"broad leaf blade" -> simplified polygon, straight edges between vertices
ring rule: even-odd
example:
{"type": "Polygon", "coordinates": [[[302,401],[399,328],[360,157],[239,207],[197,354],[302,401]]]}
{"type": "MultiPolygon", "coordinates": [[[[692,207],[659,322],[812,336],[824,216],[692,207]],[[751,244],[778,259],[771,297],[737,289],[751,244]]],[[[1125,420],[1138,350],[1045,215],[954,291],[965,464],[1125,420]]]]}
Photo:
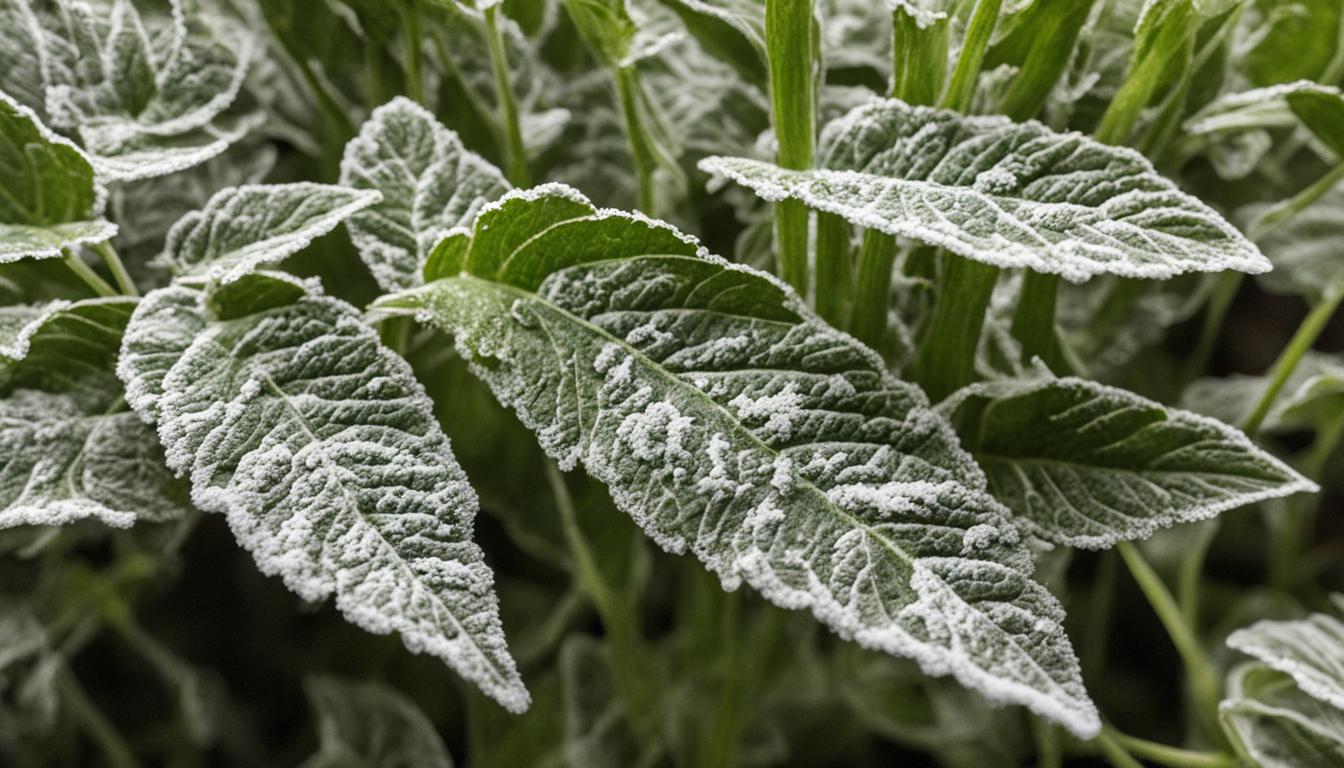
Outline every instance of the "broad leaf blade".
{"type": "Polygon", "coordinates": [[[421,269],[429,252],[450,229],[471,223],[482,205],[510,190],[510,186],[498,169],[477,155],[465,149],[456,134],[444,127],[431,113],[408,99],[399,97],[375,110],[356,138],[347,144],[341,166],[340,184],[355,189],[381,192],[381,202],[352,216],[348,224],[353,242],[381,288],[390,292],[419,285],[421,269]]]}
{"type": "Polygon", "coordinates": [[[1344,711],[1344,623],[1326,614],[1313,614],[1304,619],[1293,621],[1262,621],[1234,632],[1227,638],[1228,646],[1258,659],[1268,666],[1291,676],[1301,690],[1325,703],[1344,711]]]}
{"type": "Polygon", "coordinates": [[[161,259],[174,267],[179,275],[230,282],[253,270],[276,264],[307,246],[316,238],[329,232],[348,217],[380,201],[380,194],[374,191],[302,182],[282,185],[253,185],[229,188],[216,193],[202,210],[186,215],[170,230],[161,259]]]}
{"type": "Polygon", "coordinates": [[[699,163],[702,170],[742,183],[767,200],[797,199],[812,208],[839,215],[856,225],[944,247],[961,256],[1001,267],[1020,267],[1059,275],[1076,282],[1104,273],[1140,278],[1167,278],[1184,272],[1234,270],[1256,273],[1269,270],[1269,263],[1245,238],[1215,212],[1156,173],[1147,159],[1127,148],[1108,146],[1076,133],[1058,134],[1037,122],[1013,123],[1001,117],[974,117],[887,100],[870,102],[828,125],[822,136],[818,170],[794,171],[746,158],[711,157],[699,163]]]}
{"type": "Polygon", "coordinates": [[[567,467],[579,463],[608,486],[615,502],[667,551],[693,553],[730,588],[745,580],[781,607],[806,608],[843,637],[915,660],[930,674],[949,674],[996,701],[1024,704],[1084,735],[1096,732],[1097,717],[1078,677],[1077,663],[1059,624],[1063,614],[1052,596],[1030,578],[1030,557],[1001,507],[983,492],[983,477],[915,387],[893,380],[873,353],[817,320],[787,288],[766,276],[698,252],[695,244],[661,223],[613,211],[597,212],[569,188],[551,185],[507,196],[481,213],[464,260],[467,271],[382,301],[382,308],[416,314],[454,333],[475,370],[538,436],[546,451],[567,467]]]}
{"type": "Polygon", "coordinates": [[[1275,267],[1273,271],[1258,278],[1265,286],[1277,292],[1304,295],[1313,300],[1319,300],[1336,292],[1344,292],[1344,214],[1344,188],[1337,187],[1278,226],[1260,241],[1260,245],[1275,267]]]}
{"type": "Polygon", "coordinates": [[[1258,501],[1317,488],[1232,427],[1196,414],[1168,408],[1118,388],[1076,378],[1040,377],[970,385],[939,406],[952,420],[965,446],[988,476],[990,492],[1013,511],[1026,529],[1042,539],[1070,546],[1105,549],[1119,541],[1145,538],[1161,527],[1200,520],[1258,501]]]}
{"type": "Polygon", "coordinates": [[[440,657],[511,711],[525,710],[529,699],[508,653],[499,620],[492,576],[471,536],[477,501],[433,415],[431,404],[405,362],[385,348],[353,307],[331,298],[306,294],[304,285],[278,276],[253,274],[208,295],[183,288],[158,290],[142,300],[128,330],[119,367],[133,408],[157,422],[171,467],[190,476],[193,501],[201,510],[225,514],[236,537],[266,573],[281,576],[288,587],[309,601],[335,595],[337,606],[350,621],[374,633],[400,633],[408,648],[440,657]]]}
{"type": "Polygon", "coordinates": [[[1303,80],[1224,95],[1206,105],[1184,123],[1183,128],[1188,135],[1201,137],[1271,128],[1284,128],[1302,124],[1340,158],[1344,160],[1344,94],[1338,88],[1303,80]]]}
{"type": "Polygon", "coordinates": [[[1292,677],[1259,664],[1249,664],[1236,669],[1228,677],[1228,697],[1220,704],[1220,716],[1226,729],[1233,734],[1249,757],[1261,768],[1300,768],[1304,766],[1323,766],[1344,764],[1344,711],[1305,694],[1295,686],[1292,677]]]}
{"type": "Polygon", "coordinates": [[[355,765],[371,768],[452,768],[453,761],[432,723],[422,711],[393,688],[382,684],[353,682],[323,676],[307,679],[304,688],[316,718],[320,745],[319,752],[303,764],[305,768],[338,768],[355,765]]]}

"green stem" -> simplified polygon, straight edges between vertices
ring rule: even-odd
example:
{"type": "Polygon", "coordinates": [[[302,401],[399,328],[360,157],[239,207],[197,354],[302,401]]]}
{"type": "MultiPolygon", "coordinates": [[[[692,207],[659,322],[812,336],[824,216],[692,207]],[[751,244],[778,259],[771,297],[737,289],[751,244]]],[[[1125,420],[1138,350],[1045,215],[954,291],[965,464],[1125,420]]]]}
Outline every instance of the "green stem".
{"type": "Polygon", "coordinates": [[[1293,197],[1274,205],[1258,217],[1247,229],[1247,236],[1254,241],[1258,241],[1271,231],[1291,218],[1299,212],[1318,200],[1344,179],[1344,162],[1341,162],[1316,181],[1293,197]]]}
{"type": "Polygon", "coordinates": [[[1117,550],[1166,630],[1182,659],[1196,704],[1204,716],[1215,717],[1220,693],[1220,687],[1212,666],[1177,604],[1159,577],[1142,557],[1135,545],[1126,540],[1115,545],[1117,550]]]}
{"type": "Polygon", "coordinates": [[[506,174],[513,185],[519,187],[530,187],[530,176],[525,146],[523,142],[519,112],[510,81],[506,50],[497,17],[499,5],[490,5],[484,12],[489,54],[506,138],[507,169],[506,174]]]}
{"type": "Polygon", "coordinates": [[[420,0],[409,0],[405,6],[404,41],[405,68],[407,83],[407,96],[418,104],[424,104],[424,84],[421,68],[421,31],[420,0]]]}
{"type": "Polygon", "coordinates": [[[1127,143],[1143,109],[1151,100],[1169,63],[1169,52],[1183,50],[1195,24],[1195,12],[1190,3],[1173,4],[1171,16],[1151,23],[1156,30],[1153,40],[1142,40],[1140,46],[1136,48],[1127,76],[1106,110],[1095,132],[1096,138],[1104,143],[1118,145],[1127,143]]]}
{"type": "Polygon", "coordinates": [[[1244,273],[1233,271],[1227,271],[1219,275],[1207,305],[1196,345],[1186,360],[1183,382],[1191,382],[1204,373],[1212,357],[1213,351],[1225,319],[1242,283],[1244,273]]]}
{"type": "Polygon", "coordinates": [[[619,100],[625,125],[625,130],[636,172],[638,183],[638,209],[649,215],[655,215],[654,204],[654,174],[658,165],[658,159],[645,131],[641,115],[637,74],[633,66],[618,68],[615,74],[619,100]]]}
{"type": "Polygon", "coordinates": [[[1039,717],[1031,717],[1032,734],[1037,748],[1037,768],[1061,768],[1063,759],[1058,728],[1053,724],[1039,717]]]}
{"type": "Polygon", "coordinates": [[[1017,307],[1013,317],[1011,329],[1012,335],[1022,344],[1022,362],[1029,362],[1034,357],[1040,357],[1050,369],[1058,373],[1063,373],[1063,358],[1056,335],[1055,326],[1056,303],[1059,276],[1025,270],[1017,307]]]}
{"type": "Polygon", "coordinates": [[[352,136],[356,134],[355,126],[340,104],[327,88],[324,82],[314,71],[310,62],[297,55],[291,55],[305,82],[329,120],[336,125],[342,138],[352,136]]]}
{"type": "Polygon", "coordinates": [[[1026,13],[1032,14],[1025,23],[1036,23],[1031,46],[1017,74],[1011,82],[998,107],[999,112],[1018,122],[1029,119],[1037,114],[1044,105],[1049,95],[1069,65],[1071,57],[1065,54],[1074,49],[1080,32],[1088,17],[1095,0],[1037,0],[1026,13]]]}
{"type": "Polygon", "coordinates": [[[1177,599],[1184,619],[1188,626],[1196,629],[1199,625],[1200,598],[1202,590],[1202,570],[1210,547],[1217,532],[1218,523],[1216,519],[1204,522],[1208,529],[1198,531],[1198,537],[1186,553],[1179,566],[1177,599]]]}
{"type": "Polygon", "coordinates": [[[937,402],[974,379],[974,366],[977,347],[987,308],[998,273],[998,268],[947,253],[944,258],[944,266],[936,287],[935,305],[927,336],[921,346],[917,363],[917,379],[932,400],[937,402]]]}
{"type": "Polygon", "coordinates": [[[946,16],[928,24],[916,20],[903,5],[898,5],[893,11],[893,70],[890,96],[913,105],[932,105],[937,102],[946,82],[949,40],[948,21],[946,16]]]}
{"type": "Polygon", "coordinates": [[[1239,764],[1236,758],[1229,754],[1191,750],[1174,747],[1127,735],[1108,725],[1104,727],[1103,733],[1130,753],[1172,768],[1236,768],[1239,764]]]}
{"type": "Polygon", "coordinates": [[[1090,597],[1087,629],[1084,637],[1081,655],[1082,672],[1085,680],[1098,680],[1105,665],[1116,574],[1116,555],[1110,551],[1104,551],[1099,557],[1096,575],[1090,597]]]}
{"type": "MultiPolygon", "coordinates": [[[[1290,501],[1282,513],[1279,527],[1271,542],[1269,569],[1269,584],[1280,591],[1290,591],[1296,586],[1301,554],[1308,534],[1313,528],[1319,497],[1312,495],[1302,495],[1290,501]]],[[[1344,437],[1344,408],[1337,415],[1318,431],[1308,456],[1303,465],[1303,473],[1313,480],[1321,480],[1330,457],[1344,437]]]]}
{"type": "Polygon", "coordinates": [[[717,617],[717,653],[723,662],[720,676],[721,684],[718,704],[710,720],[712,724],[701,758],[696,764],[708,768],[731,768],[739,764],[739,757],[746,688],[749,682],[743,670],[743,645],[741,636],[741,591],[735,591],[724,595],[724,608],[717,617]]]}
{"type": "Polygon", "coordinates": [[[63,258],[67,266],[96,293],[102,297],[111,297],[119,295],[117,290],[100,277],[94,270],[87,265],[78,253],[67,248],[62,250],[63,258]]]}
{"type": "Polygon", "coordinates": [[[74,719],[98,746],[108,766],[112,768],[136,768],[139,764],[123,737],[97,708],[67,666],[63,662],[57,674],[56,684],[62,700],[74,719]]]}
{"type": "Polygon", "coordinates": [[[893,266],[897,251],[896,239],[892,236],[875,230],[867,230],[865,234],[859,260],[858,274],[856,283],[851,331],[856,338],[873,348],[879,348],[887,329],[888,310],[890,302],[893,266]]]}
{"type": "Polygon", "coordinates": [[[387,99],[383,81],[382,50],[370,40],[366,39],[363,47],[364,69],[365,78],[367,82],[369,101],[374,104],[383,104],[387,99]]]}
{"type": "Polygon", "coordinates": [[[942,100],[942,106],[962,112],[969,110],[973,99],[978,78],[987,48],[999,15],[1002,0],[978,0],[970,18],[962,47],[947,90],[942,100]]]}
{"type": "Polygon", "coordinates": [[[1304,355],[1311,347],[1324,329],[1344,298],[1344,290],[1335,290],[1319,302],[1309,313],[1275,363],[1269,375],[1270,383],[1252,413],[1243,426],[1243,431],[1250,435],[1254,435],[1271,409],[1276,398],[1304,355]]]}
{"type": "Polygon", "coordinates": [[[1104,729],[1094,740],[1107,760],[1116,768],[1145,768],[1136,759],[1104,729]]]}
{"type": "MultiPolygon", "coordinates": [[[[769,66],[772,121],[778,146],[777,161],[784,168],[802,170],[810,168],[813,161],[815,123],[814,100],[817,57],[812,0],[766,0],[765,32],[769,66]]],[[[808,210],[802,203],[794,200],[785,200],[777,204],[775,210],[776,233],[780,276],[805,297],[808,287],[808,210]]]]}
{"type": "Polygon", "coordinates": [[[847,222],[842,218],[833,214],[816,212],[816,284],[815,305],[817,313],[834,327],[843,329],[847,325],[850,312],[850,303],[854,292],[853,265],[850,244],[850,231],[847,222]]]}
{"type": "Polygon", "coordinates": [[[98,253],[111,272],[122,294],[133,297],[138,297],[139,293],[137,287],[110,241],[106,241],[92,246],[93,250],[98,253]]]}

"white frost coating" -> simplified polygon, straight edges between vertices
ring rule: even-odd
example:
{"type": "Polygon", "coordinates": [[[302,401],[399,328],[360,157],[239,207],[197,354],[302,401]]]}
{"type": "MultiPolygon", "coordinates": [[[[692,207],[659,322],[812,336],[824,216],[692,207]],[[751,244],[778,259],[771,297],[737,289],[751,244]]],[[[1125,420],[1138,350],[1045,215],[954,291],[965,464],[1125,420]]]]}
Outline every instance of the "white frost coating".
{"type": "Polygon", "coordinates": [[[329,232],[348,217],[378,202],[382,198],[379,192],[305,182],[279,185],[250,185],[226,188],[213,195],[202,210],[185,215],[169,231],[160,260],[173,266],[180,275],[205,278],[227,283],[263,266],[273,265],[304,248],[317,238],[329,232]]]}
{"type": "Polygon", "coordinates": [[[1206,519],[1230,509],[1299,492],[1316,492],[1317,486],[1255,444],[1241,432],[1218,421],[1191,412],[1168,408],[1122,389],[1072,377],[1054,379],[1048,372],[1021,379],[973,384],[953,394],[937,408],[954,422],[967,448],[988,477],[990,492],[1013,512],[1020,526],[1042,540],[1089,549],[1109,548],[1119,541],[1143,539],[1163,527],[1206,519]]]}
{"type": "Polygon", "coordinates": [[[353,243],[380,286],[389,292],[420,285],[423,262],[436,244],[454,229],[471,223],[484,203],[496,199],[511,188],[501,172],[485,159],[465,149],[456,134],[442,125],[429,111],[402,96],[376,108],[357,136],[347,144],[341,164],[340,183],[351,188],[376,190],[383,195],[380,203],[351,217],[348,225],[353,243]]]}
{"type": "Polygon", "coordinates": [[[1261,621],[1232,633],[1226,640],[1229,647],[1252,656],[1273,668],[1291,676],[1303,692],[1344,711],[1344,623],[1329,615],[1317,613],[1296,621],[1261,621]]]}
{"type": "Polygon", "coordinates": [[[71,305],[67,300],[55,300],[41,305],[24,305],[0,307],[0,355],[15,361],[23,359],[27,354],[32,337],[43,325],[49,317],[71,305]]]}
{"type": "Polygon", "coordinates": [[[1184,122],[1182,128],[1185,133],[1194,136],[1204,136],[1230,132],[1292,127],[1300,121],[1289,105],[1289,97],[1298,94],[1312,94],[1344,100],[1344,93],[1337,87],[1301,80],[1295,82],[1276,85],[1223,95],[1206,105],[1184,122]]]}
{"type": "Polygon", "coordinates": [[[748,158],[708,157],[698,163],[702,170],[743,184],[768,201],[795,199],[814,209],[836,214],[859,226],[938,245],[967,258],[1002,267],[1027,268],[1081,282],[1102,272],[1139,278],[1167,278],[1184,272],[1234,270],[1252,273],[1267,272],[1271,266],[1258,249],[1214,211],[1158,174],[1143,156],[1127,148],[1108,146],[1077,133],[1058,134],[1037,122],[1013,123],[999,116],[968,117],[949,111],[909,106],[894,100],[873,100],[828,125],[823,132],[818,170],[793,171],[748,158]]]}
{"type": "Polygon", "coordinates": [[[581,462],[656,542],[670,552],[695,554],[730,589],[745,580],[778,606],[807,610],[844,638],[916,661],[930,674],[947,674],[999,701],[1024,705],[1087,738],[1100,728],[1097,715],[1083,688],[1057,601],[1030,578],[1031,557],[1004,509],[984,491],[984,477],[918,389],[895,380],[872,351],[823,324],[775,279],[708,255],[667,255],[641,236],[613,244],[600,239],[611,219],[554,222],[544,215],[572,198],[566,190],[558,203],[532,191],[531,206],[501,202],[489,225],[509,232],[513,249],[463,273],[379,301],[378,310],[416,314],[451,332],[475,371],[557,459],[581,462]],[[547,242],[545,253],[528,244],[547,242]]]}
{"type": "MultiPolygon", "coordinates": [[[[118,372],[127,380],[127,401],[145,418],[156,422],[171,466],[190,475],[192,500],[201,510],[225,514],[238,542],[252,553],[261,571],[281,577],[290,589],[310,601],[330,597],[350,622],[376,633],[398,632],[409,649],[438,656],[512,712],[526,709],[530,700],[505,645],[490,571],[471,537],[477,500],[433,414],[430,401],[404,361],[385,348],[353,307],[334,299],[310,295],[298,299],[267,287],[274,277],[251,274],[229,290],[246,297],[251,314],[221,322],[208,313],[203,293],[176,286],[146,295],[127,331],[118,372]]],[[[216,293],[208,306],[219,307],[227,294],[216,293]]]]}

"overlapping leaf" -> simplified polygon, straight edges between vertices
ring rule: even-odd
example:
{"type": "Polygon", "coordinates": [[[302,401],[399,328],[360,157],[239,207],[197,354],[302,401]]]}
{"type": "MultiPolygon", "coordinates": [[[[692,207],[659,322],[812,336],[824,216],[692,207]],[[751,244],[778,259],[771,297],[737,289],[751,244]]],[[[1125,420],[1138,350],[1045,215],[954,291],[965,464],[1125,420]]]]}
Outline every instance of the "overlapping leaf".
{"type": "Polygon", "coordinates": [[[939,409],[951,418],[965,447],[988,476],[990,492],[1013,511],[1026,529],[1042,539],[1071,546],[1102,548],[1123,540],[1144,538],[1160,527],[1209,518],[1221,512],[1261,500],[1315,490],[1315,486],[1231,427],[1196,414],[1168,408],[1127,391],[1081,379],[1040,376],[971,385],[950,397],[939,409]]]}
{"type": "Polygon", "coordinates": [[[1276,267],[1273,271],[1259,278],[1264,285],[1278,292],[1304,295],[1316,301],[1344,290],[1344,187],[1336,188],[1277,227],[1260,241],[1260,246],[1276,267]]]}
{"type": "Polygon", "coordinates": [[[1210,136],[1261,129],[1291,127],[1300,124],[1306,127],[1339,158],[1344,159],[1344,94],[1338,88],[1304,80],[1225,95],[1208,104],[1185,122],[1183,128],[1190,136],[1210,136]]]}
{"type": "Polygon", "coordinates": [[[425,257],[450,229],[471,223],[482,205],[511,189],[507,181],[493,165],[464,148],[457,135],[443,126],[431,113],[408,99],[399,97],[375,110],[357,137],[347,145],[341,167],[341,184],[354,189],[373,190],[382,194],[381,202],[352,216],[348,224],[355,245],[381,288],[390,292],[418,285],[425,257]]]}
{"type": "Polygon", "coordinates": [[[608,486],[618,506],[669,552],[693,552],[730,588],[744,580],[780,606],[808,610],[837,632],[870,647],[916,659],[929,674],[950,674],[994,700],[1024,704],[1085,736],[1096,731],[1097,716],[1083,689],[1057,601],[1030,578],[1030,557],[1002,508],[984,492],[984,477],[916,388],[891,379],[875,354],[816,319],[788,289],[766,276],[703,254],[693,242],[661,223],[613,211],[597,211],[571,188],[549,185],[508,195],[479,214],[471,234],[449,238],[428,261],[428,285],[381,301],[382,310],[413,313],[452,332],[477,372],[565,467],[579,463],[608,486]]]}
{"type": "MultiPolygon", "coordinates": [[[[1324,353],[1308,352],[1301,360],[1283,385],[1281,393],[1263,420],[1262,430],[1277,430],[1322,427],[1344,408],[1344,357],[1324,353]]],[[[1241,424],[1248,418],[1269,388],[1269,377],[1235,375],[1226,377],[1201,379],[1193,383],[1182,398],[1182,406],[1230,424],[1241,424]]]]}
{"type": "Polygon", "coordinates": [[[366,768],[453,768],[453,761],[432,723],[421,710],[394,689],[381,684],[349,682],[329,677],[314,677],[305,682],[305,691],[316,717],[320,745],[318,753],[303,763],[304,768],[344,768],[357,765],[366,768]]]}
{"type": "Polygon", "coordinates": [[[84,153],[69,141],[49,131],[31,110],[0,91],[0,175],[4,180],[6,194],[0,196],[0,264],[26,258],[43,258],[59,256],[63,248],[104,241],[116,234],[116,226],[101,218],[105,194],[95,181],[93,168],[84,153]]]}
{"type": "Polygon", "coordinates": [[[1298,688],[1290,676],[1260,664],[1247,664],[1233,670],[1228,679],[1228,697],[1220,704],[1220,716],[1225,726],[1235,737],[1244,752],[1261,768],[1296,768],[1344,764],[1344,711],[1307,694],[1298,688]]]}
{"type": "Polygon", "coordinates": [[[767,200],[797,199],[810,207],[842,216],[856,225],[944,247],[960,256],[1003,267],[1023,267],[1080,281],[1105,272],[1129,277],[1166,278],[1184,272],[1234,270],[1264,273],[1270,265],[1255,247],[1215,212],[1156,173],[1146,158],[1126,148],[1107,146],[1076,133],[1059,134],[1036,122],[1013,123],[1002,117],[969,117],[953,112],[878,100],[857,108],[827,126],[822,136],[818,170],[793,171],[746,158],[710,157],[700,163],[702,169],[745,185],[767,200]]]}
{"type": "Polygon", "coordinates": [[[171,468],[190,476],[192,501],[202,510],[225,514],[235,535],[265,573],[277,575],[305,600],[320,600],[335,594],[337,608],[352,622],[374,633],[400,633],[408,648],[438,656],[510,710],[525,710],[529,699],[508,653],[499,620],[492,576],[471,536],[477,501],[433,415],[431,404],[405,362],[381,345],[354,308],[288,278],[254,273],[208,294],[183,287],[162,288],[143,299],[128,328],[118,370],[127,385],[127,400],[143,417],[157,422],[171,468]]]}
{"type": "Polygon", "coordinates": [[[1234,632],[1227,638],[1228,646],[1256,658],[1268,666],[1290,676],[1301,690],[1322,701],[1344,711],[1344,623],[1327,614],[1313,614],[1304,619],[1291,621],[1262,621],[1234,632]]]}

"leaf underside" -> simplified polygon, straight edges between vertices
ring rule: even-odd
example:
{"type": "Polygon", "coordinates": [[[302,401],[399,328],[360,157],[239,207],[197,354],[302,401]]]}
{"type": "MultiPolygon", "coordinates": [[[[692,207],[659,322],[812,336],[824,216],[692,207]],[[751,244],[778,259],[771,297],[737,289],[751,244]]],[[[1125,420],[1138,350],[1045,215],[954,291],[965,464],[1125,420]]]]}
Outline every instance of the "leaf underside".
{"type": "Polygon", "coordinates": [[[1312,614],[1309,618],[1293,621],[1262,621],[1232,633],[1227,640],[1228,646],[1256,658],[1268,666],[1289,675],[1305,693],[1344,711],[1344,623],[1326,614],[1312,614]]]}
{"type": "Polygon", "coordinates": [[[1220,717],[1260,768],[1295,768],[1344,764],[1344,711],[1307,694],[1295,686],[1290,676],[1260,664],[1247,664],[1233,671],[1229,677],[1227,699],[1220,704],[1220,717]]]}

